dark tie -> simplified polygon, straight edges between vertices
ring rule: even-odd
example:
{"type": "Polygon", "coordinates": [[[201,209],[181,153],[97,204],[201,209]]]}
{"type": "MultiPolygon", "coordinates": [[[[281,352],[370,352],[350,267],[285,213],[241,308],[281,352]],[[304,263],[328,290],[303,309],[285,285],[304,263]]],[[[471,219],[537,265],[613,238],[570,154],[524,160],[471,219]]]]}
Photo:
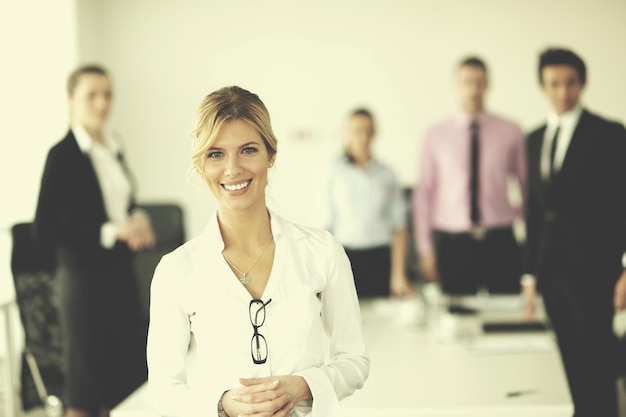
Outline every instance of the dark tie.
{"type": "Polygon", "coordinates": [[[549,181],[552,181],[554,177],[555,173],[555,169],[554,164],[557,146],[558,138],[560,130],[560,126],[557,126],[557,127],[553,136],[553,137],[550,150],[550,163],[549,168],[550,166],[549,173],[549,181]]]}
{"type": "Polygon", "coordinates": [[[471,161],[470,184],[471,201],[470,214],[471,222],[475,225],[480,222],[479,195],[479,146],[478,125],[475,120],[470,125],[471,131],[471,161]]]}

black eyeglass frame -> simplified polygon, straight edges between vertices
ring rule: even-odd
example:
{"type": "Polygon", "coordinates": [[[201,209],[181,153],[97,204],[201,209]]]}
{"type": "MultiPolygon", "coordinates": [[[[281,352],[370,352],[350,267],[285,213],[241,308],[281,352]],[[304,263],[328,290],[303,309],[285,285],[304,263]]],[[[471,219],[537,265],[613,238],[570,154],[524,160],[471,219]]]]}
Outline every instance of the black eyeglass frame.
{"type": "Polygon", "coordinates": [[[252,299],[249,304],[249,316],[251,324],[253,327],[254,332],[251,339],[251,356],[254,363],[259,365],[266,363],[269,352],[269,347],[266,338],[257,330],[264,324],[266,317],[265,307],[273,300],[269,298],[266,303],[259,299],[252,299]],[[265,346],[265,356],[261,358],[261,339],[265,346]],[[258,325],[258,316],[261,311],[263,312],[263,321],[258,325]],[[254,316],[252,314],[252,309],[253,305],[260,305],[260,308],[257,309],[254,316]],[[254,356],[256,351],[257,357],[254,356]]]}

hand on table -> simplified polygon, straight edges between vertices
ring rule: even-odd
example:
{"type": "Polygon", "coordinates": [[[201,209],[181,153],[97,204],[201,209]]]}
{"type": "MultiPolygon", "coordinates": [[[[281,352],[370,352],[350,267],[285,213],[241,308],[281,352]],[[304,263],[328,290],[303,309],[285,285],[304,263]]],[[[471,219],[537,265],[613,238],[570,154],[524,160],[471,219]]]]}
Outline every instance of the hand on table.
{"type": "Polygon", "coordinates": [[[433,253],[433,255],[425,256],[420,257],[419,262],[419,266],[422,273],[427,280],[431,282],[438,282],[439,278],[437,268],[437,262],[436,257],[433,253]]]}
{"type": "Polygon", "coordinates": [[[616,284],[614,290],[614,307],[617,309],[626,309],[626,269],[621,275],[616,284]]]}
{"type": "Polygon", "coordinates": [[[399,273],[401,274],[392,274],[390,281],[390,295],[393,297],[397,297],[412,296],[416,295],[415,291],[411,285],[406,274],[399,273]]]}
{"type": "Polygon", "coordinates": [[[536,283],[530,283],[522,286],[522,295],[524,299],[525,305],[522,320],[527,323],[532,322],[536,320],[536,297],[537,299],[536,290],[536,283]]]}

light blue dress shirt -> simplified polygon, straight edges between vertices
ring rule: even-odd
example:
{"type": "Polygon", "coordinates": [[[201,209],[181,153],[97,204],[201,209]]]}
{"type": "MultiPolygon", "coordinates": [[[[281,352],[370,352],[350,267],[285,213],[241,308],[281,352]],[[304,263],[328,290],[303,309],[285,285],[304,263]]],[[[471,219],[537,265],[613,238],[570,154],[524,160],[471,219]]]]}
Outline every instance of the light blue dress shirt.
{"type": "Polygon", "coordinates": [[[406,228],[407,211],[405,201],[400,187],[392,170],[374,159],[363,169],[350,162],[346,156],[335,162],[331,169],[328,187],[328,227],[343,246],[352,249],[367,249],[391,244],[394,231],[406,228]]]}

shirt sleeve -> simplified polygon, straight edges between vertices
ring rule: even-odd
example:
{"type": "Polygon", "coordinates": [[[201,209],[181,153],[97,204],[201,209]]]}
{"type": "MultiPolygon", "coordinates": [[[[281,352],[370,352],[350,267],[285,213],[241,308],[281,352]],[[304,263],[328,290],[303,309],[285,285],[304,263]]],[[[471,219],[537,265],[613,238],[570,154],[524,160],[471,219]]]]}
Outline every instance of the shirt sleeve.
{"type": "MultiPolygon", "coordinates": [[[[166,255],[157,266],[151,286],[150,322],[147,345],[147,357],[149,373],[148,384],[150,403],[153,409],[162,416],[175,417],[197,417],[209,415],[206,408],[211,407],[211,402],[202,398],[187,385],[187,378],[185,362],[188,352],[191,332],[189,318],[183,309],[181,303],[182,298],[181,287],[176,278],[180,276],[182,271],[176,269],[166,255]]],[[[217,404],[217,397],[214,404],[217,404]]]]}
{"type": "Polygon", "coordinates": [[[414,191],[413,196],[412,213],[415,231],[416,246],[420,255],[425,256],[434,254],[434,247],[432,239],[432,209],[435,184],[435,166],[434,159],[430,145],[429,135],[426,135],[424,139],[420,158],[419,171],[419,181],[414,191]]]}
{"type": "Polygon", "coordinates": [[[394,230],[405,229],[407,224],[407,217],[406,204],[402,189],[397,179],[393,173],[391,173],[391,179],[393,192],[392,199],[390,205],[390,214],[392,225],[394,230]]]}
{"type": "Polygon", "coordinates": [[[112,249],[115,244],[117,235],[117,225],[113,222],[106,222],[101,226],[100,235],[100,242],[102,247],[106,249],[112,249]]]}
{"type": "Polygon", "coordinates": [[[520,202],[520,216],[523,216],[523,211],[526,206],[527,192],[527,173],[526,150],[525,137],[522,131],[516,127],[516,142],[515,153],[513,159],[513,166],[512,168],[513,174],[517,179],[519,185],[521,201],[520,202]]]}
{"type": "Polygon", "coordinates": [[[369,359],[364,342],[359,305],[349,260],[340,244],[329,234],[330,241],[327,268],[327,283],[322,295],[322,309],[321,316],[324,328],[329,338],[329,361],[322,366],[301,371],[296,373],[306,380],[313,396],[312,417],[332,417],[341,415],[338,401],[350,395],[357,389],[362,387],[369,374],[369,359]]]}

